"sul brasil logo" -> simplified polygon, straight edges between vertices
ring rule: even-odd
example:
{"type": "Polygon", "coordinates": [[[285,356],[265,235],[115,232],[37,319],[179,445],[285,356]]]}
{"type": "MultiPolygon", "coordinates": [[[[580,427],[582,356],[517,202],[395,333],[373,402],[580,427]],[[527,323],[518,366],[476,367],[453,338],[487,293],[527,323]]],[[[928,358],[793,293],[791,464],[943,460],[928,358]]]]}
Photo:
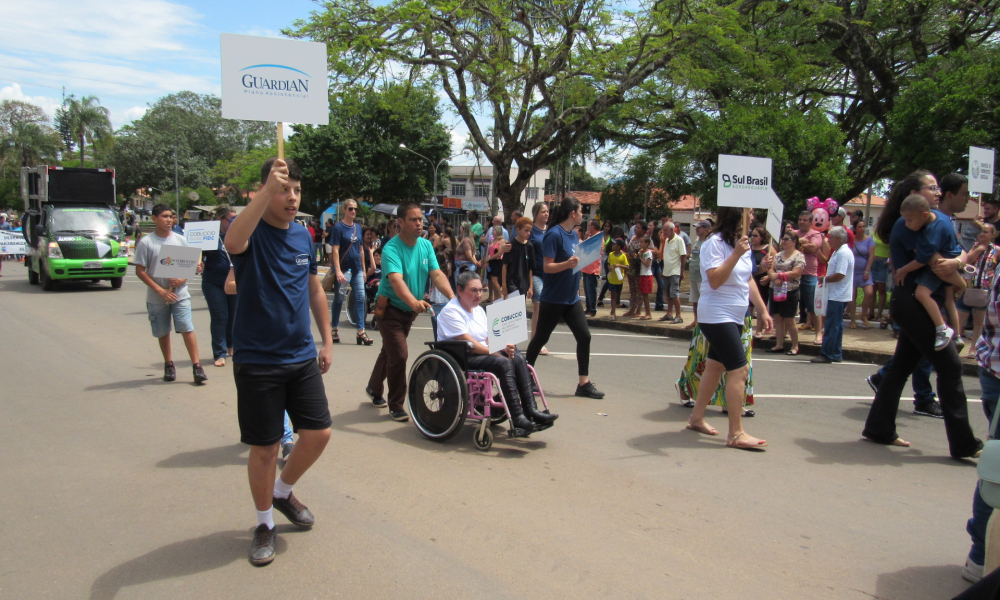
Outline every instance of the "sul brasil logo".
{"type": "Polygon", "coordinates": [[[761,178],[757,178],[747,175],[738,175],[722,174],[723,183],[723,187],[727,188],[744,189],[770,189],[768,177],[761,178]]]}

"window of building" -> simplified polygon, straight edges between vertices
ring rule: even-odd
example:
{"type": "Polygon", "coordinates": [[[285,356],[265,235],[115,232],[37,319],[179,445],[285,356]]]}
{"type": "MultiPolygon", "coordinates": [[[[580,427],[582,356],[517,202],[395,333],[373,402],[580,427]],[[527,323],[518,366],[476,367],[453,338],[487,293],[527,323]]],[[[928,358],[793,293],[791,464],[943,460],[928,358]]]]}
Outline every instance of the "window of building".
{"type": "Polygon", "coordinates": [[[489,184],[475,184],[474,191],[474,197],[487,197],[489,193],[489,184]]]}
{"type": "Polygon", "coordinates": [[[453,183],[451,186],[451,196],[465,196],[466,192],[466,184],[457,184],[453,183]]]}
{"type": "Polygon", "coordinates": [[[525,189],[526,199],[533,200],[538,200],[538,188],[532,188],[530,187],[525,189]]]}

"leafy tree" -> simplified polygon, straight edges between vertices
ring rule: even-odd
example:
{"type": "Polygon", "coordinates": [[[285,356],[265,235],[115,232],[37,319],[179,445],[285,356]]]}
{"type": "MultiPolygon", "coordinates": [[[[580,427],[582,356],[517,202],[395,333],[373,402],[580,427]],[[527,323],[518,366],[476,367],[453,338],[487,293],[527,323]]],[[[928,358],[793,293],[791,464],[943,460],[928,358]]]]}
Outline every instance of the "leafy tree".
{"type": "Polygon", "coordinates": [[[99,104],[99,100],[96,96],[88,95],[77,100],[73,95],[67,98],[65,104],[66,113],[65,120],[74,140],[78,142],[80,151],[80,166],[85,167],[85,152],[88,140],[93,144],[100,144],[106,148],[114,143],[113,127],[110,122],[109,110],[99,104]]]}
{"type": "Polygon", "coordinates": [[[966,172],[968,168],[967,148],[971,145],[1000,149],[1000,130],[996,127],[1000,117],[1000,48],[991,46],[967,50],[963,48],[949,55],[934,57],[918,68],[915,80],[898,98],[887,129],[888,153],[892,160],[892,177],[901,179],[918,167],[927,169],[941,176],[951,172],[966,172]]]}
{"type": "Polygon", "coordinates": [[[47,117],[40,107],[18,100],[0,100],[0,177],[9,177],[19,179],[19,168],[23,166],[33,166],[44,163],[58,163],[56,156],[60,148],[59,135],[49,126],[47,117]]]}
{"type": "MultiPolygon", "coordinates": [[[[450,135],[443,125],[435,94],[428,88],[405,84],[390,84],[377,91],[357,88],[332,99],[329,125],[317,127],[294,125],[287,152],[302,167],[305,183],[303,194],[303,212],[318,212],[334,201],[347,198],[363,199],[373,203],[383,202],[394,203],[404,199],[423,200],[432,190],[432,168],[428,161],[399,147],[401,143],[436,164],[450,155],[450,135]]],[[[446,164],[438,169],[439,183],[437,189],[443,189],[448,176],[446,164]]]]}
{"type": "Polygon", "coordinates": [[[631,160],[624,176],[607,187],[602,193],[599,208],[602,219],[618,223],[630,222],[636,213],[643,214],[648,219],[655,219],[672,213],[669,207],[669,198],[663,189],[656,187],[655,181],[659,170],[658,157],[653,153],[642,153],[631,160]]]}
{"type": "Polygon", "coordinates": [[[178,168],[179,182],[182,187],[198,188],[210,185],[210,170],[221,160],[229,160],[238,153],[274,144],[275,127],[273,123],[222,119],[221,101],[218,97],[185,91],[163,97],[151,106],[143,117],[121,128],[117,133],[115,146],[110,154],[110,162],[115,167],[119,188],[123,190],[136,190],[151,186],[166,190],[174,190],[174,158],[176,153],[178,168]]]}
{"type": "Polygon", "coordinates": [[[229,159],[220,160],[210,171],[210,178],[228,203],[240,205],[245,204],[249,193],[259,188],[261,166],[269,158],[277,155],[276,147],[262,146],[246,151],[240,152],[229,159]]]}
{"type": "Polygon", "coordinates": [[[643,82],[669,65],[684,47],[704,38],[726,44],[727,24],[733,10],[710,3],[663,0],[634,13],[609,2],[582,0],[512,4],[503,0],[483,0],[473,3],[432,0],[422,3],[398,0],[374,6],[369,0],[345,0],[327,3],[307,21],[299,21],[286,34],[327,43],[337,88],[360,82],[370,86],[383,79],[428,79],[441,87],[496,173],[496,189],[507,215],[517,206],[521,193],[538,170],[565,157],[582,141],[591,125],[613,106],[644,101],[643,82]],[[516,163],[519,176],[512,182],[507,175],[516,163]],[[491,125],[487,132],[479,122],[480,115],[491,125]]]}

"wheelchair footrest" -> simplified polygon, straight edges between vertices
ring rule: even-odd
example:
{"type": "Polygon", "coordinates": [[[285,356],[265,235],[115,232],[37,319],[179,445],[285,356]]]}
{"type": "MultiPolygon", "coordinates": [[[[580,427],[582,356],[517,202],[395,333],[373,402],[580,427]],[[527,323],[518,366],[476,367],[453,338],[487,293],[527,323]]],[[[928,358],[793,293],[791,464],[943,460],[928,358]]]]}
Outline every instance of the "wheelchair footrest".
{"type": "Polygon", "coordinates": [[[518,428],[508,428],[507,432],[509,437],[513,438],[520,437],[529,437],[531,432],[526,432],[524,429],[518,428]]]}

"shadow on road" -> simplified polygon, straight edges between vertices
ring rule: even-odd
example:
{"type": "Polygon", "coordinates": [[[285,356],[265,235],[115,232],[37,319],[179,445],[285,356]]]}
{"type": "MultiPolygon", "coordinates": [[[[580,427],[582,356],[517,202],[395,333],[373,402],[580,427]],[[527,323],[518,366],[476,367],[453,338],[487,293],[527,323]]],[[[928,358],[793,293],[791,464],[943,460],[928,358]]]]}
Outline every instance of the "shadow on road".
{"type": "MultiPolygon", "coordinates": [[[[162,547],[115,567],[103,574],[91,585],[90,600],[110,600],[118,595],[122,588],[167,579],[192,575],[220,568],[240,559],[246,560],[248,550],[252,535],[252,529],[245,531],[229,531],[219,532],[195,539],[181,541],[162,547]]],[[[280,534],[276,539],[276,554],[284,553],[288,545],[280,534]]],[[[292,526],[282,525],[277,527],[279,534],[296,531],[292,526]]]]}
{"type": "MultiPolygon", "coordinates": [[[[373,437],[385,438],[420,449],[439,453],[457,452],[508,458],[521,458],[529,452],[545,448],[547,444],[544,440],[529,438],[508,438],[506,424],[492,427],[495,443],[490,451],[484,452],[475,449],[472,442],[473,428],[469,421],[455,437],[445,442],[436,442],[423,437],[411,422],[399,423],[390,420],[385,410],[374,409],[370,403],[364,402],[355,410],[332,415],[332,429],[339,431],[373,437]],[[366,430],[354,426],[382,424],[392,428],[379,431],[366,430]]],[[[545,432],[532,434],[536,436],[544,435],[545,432]]]]}
{"type": "Polygon", "coordinates": [[[668,431],[634,437],[627,441],[627,445],[631,448],[654,455],[669,456],[666,450],[678,448],[699,449],[726,449],[726,436],[724,428],[717,436],[710,436],[686,429],[679,425],[679,431],[668,431]]]}
{"type": "Polygon", "coordinates": [[[914,447],[904,448],[873,443],[863,440],[839,442],[824,442],[813,439],[797,438],[794,443],[815,455],[806,459],[810,463],[828,465],[834,464],[851,465],[888,466],[903,466],[909,464],[941,464],[962,467],[974,467],[975,463],[968,461],[960,461],[947,456],[925,456],[922,451],[914,447]]]}
{"type": "MultiPolygon", "coordinates": [[[[874,597],[887,600],[901,600],[913,598],[952,598],[967,589],[970,585],[961,578],[961,565],[946,565],[911,567],[899,571],[878,575],[874,597]]],[[[957,560],[964,560],[964,557],[956,557],[957,560]]]]}
{"type": "Polygon", "coordinates": [[[84,388],[84,391],[100,391],[113,390],[134,389],[157,383],[167,383],[162,381],[162,376],[150,376],[145,378],[132,380],[120,381],[103,384],[94,385],[84,388]]]}
{"type": "Polygon", "coordinates": [[[157,468],[199,468],[204,467],[213,468],[233,465],[240,466],[246,465],[249,446],[241,443],[180,453],[156,463],[157,468]]]}

